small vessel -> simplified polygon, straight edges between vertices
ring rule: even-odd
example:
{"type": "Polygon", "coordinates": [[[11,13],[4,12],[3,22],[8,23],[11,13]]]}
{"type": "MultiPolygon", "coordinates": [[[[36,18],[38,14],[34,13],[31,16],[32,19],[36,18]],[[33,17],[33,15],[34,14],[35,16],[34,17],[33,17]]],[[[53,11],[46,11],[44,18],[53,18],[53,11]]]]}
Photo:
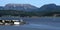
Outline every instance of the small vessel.
{"type": "Polygon", "coordinates": [[[21,19],[22,20],[0,20],[0,25],[22,25],[27,23],[21,19]]]}

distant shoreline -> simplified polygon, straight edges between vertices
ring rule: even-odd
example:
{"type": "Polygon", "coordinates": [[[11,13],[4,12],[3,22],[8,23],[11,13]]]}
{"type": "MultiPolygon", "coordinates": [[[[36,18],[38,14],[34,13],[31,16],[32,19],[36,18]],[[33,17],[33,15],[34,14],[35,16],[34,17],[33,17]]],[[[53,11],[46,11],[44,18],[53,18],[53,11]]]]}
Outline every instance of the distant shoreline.
{"type": "MultiPolygon", "coordinates": [[[[28,17],[30,16],[26,16],[26,18],[40,18],[38,16],[34,16],[28,17]]],[[[1,16],[4,17],[9,17],[16,18],[14,17],[18,18],[21,16],[1,16]]],[[[42,17],[55,17],[55,16],[39,16],[42,17]]],[[[56,16],[57,17],[60,17],[60,16],[56,16]]],[[[24,16],[23,18],[25,18],[24,16]]]]}

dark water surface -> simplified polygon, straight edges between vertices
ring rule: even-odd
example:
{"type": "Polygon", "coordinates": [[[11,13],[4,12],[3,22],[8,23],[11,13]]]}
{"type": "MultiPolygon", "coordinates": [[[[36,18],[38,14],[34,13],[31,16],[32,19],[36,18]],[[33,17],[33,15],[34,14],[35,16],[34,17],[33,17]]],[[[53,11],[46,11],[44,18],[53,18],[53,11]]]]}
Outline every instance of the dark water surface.
{"type": "Polygon", "coordinates": [[[0,25],[0,30],[60,30],[60,17],[55,17],[57,18],[51,17],[45,17],[33,18],[7,18],[3,17],[5,18],[0,18],[1,19],[22,19],[28,23],[30,24],[20,25],[9,26],[7,25],[8,26],[0,25]]]}

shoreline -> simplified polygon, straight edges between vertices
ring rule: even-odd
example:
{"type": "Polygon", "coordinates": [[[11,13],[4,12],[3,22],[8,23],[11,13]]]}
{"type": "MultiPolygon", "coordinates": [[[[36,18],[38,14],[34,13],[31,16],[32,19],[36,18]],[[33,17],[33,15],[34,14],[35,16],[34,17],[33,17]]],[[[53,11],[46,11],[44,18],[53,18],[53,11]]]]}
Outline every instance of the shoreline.
{"type": "MultiPolygon", "coordinates": [[[[7,18],[40,18],[45,17],[43,18],[49,17],[47,18],[51,17],[49,18],[54,18],[55,16],[42,16],[40,17],[36,16],[28,17],[30,16],[25,17],[15,16],[10,16],[8,17],[5,16],[1,17],[0,18],[4,18],[4,17],[7,18]]],[[[58,17],[59,17],[60,16],[58,16],[58,17]]],[[[56,17],[57,17],[57,16],[56,16],[56,17]]]]}

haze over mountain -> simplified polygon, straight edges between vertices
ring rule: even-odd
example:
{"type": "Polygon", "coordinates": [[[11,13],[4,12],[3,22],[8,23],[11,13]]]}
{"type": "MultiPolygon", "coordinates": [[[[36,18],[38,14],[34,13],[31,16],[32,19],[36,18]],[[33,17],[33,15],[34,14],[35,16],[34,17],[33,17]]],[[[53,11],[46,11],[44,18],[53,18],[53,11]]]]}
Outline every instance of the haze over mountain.
{"type": "Polygon", "coordinates": [[[58,11],[60,8],[60,6],[59,6],[55,4],[48,4],[44,5],[39,8],[35,6],[28,4],[7,4],[4,6],[0,6],[0,10],[17,10],[28,11],[49,11],[54,10],[54,12],[57,8],[58,11]]]}
{"type": "Polygon", "coordinates": [[[0,9],[3,10],[3,9],[6,10],[17,10],[28,11],[32,11],[37,9],[38,8],[34,6],[29,4],[6,4],[3,8],[1,5],[0,9]]]}

